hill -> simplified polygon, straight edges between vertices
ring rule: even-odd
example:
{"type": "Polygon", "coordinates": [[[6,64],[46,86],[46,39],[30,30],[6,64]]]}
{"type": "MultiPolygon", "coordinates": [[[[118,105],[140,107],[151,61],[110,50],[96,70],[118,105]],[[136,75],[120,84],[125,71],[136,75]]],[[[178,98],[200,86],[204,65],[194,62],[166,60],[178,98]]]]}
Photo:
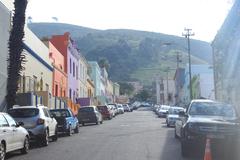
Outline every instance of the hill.
{"type": "MultiPolygon", "coordinates": [[[[182,61],[179,65],[184,66],[187,62],[187,43],[185,38],[159,33],[131,30],[116,29],[108,30],[98,30],[74,25],[58,23],[32,23],[27,26],[40,38],[45,37],[49,37],[54,34],[62,34],[65,32],[70,32],[72,37],[77,43],[79,48],[88,60],[94,60],[98,61],[102,58],[106,58],[110,63],[110,67],[109,72],[112,80],[117,81],[128,81],[139,80],[149,85],[156,74],[165,74],[164,70],[169,66],[175,69],[176,65],[176,55],[179,54],[182,61]]],[[[197,40],[191,40],[191,51],[193,64],[212,63],[211,47],[209,43],[197,40]]]]}

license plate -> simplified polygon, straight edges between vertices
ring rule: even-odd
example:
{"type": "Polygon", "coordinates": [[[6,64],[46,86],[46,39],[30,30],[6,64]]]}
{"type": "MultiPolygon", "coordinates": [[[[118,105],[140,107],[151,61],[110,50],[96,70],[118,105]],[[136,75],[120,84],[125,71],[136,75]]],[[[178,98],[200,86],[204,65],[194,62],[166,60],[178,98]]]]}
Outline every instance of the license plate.
{"type": "Polygon", "coordinates": [[[224,139],[224,135],[207,135],[207,138],[214,139],[224,139]]]}

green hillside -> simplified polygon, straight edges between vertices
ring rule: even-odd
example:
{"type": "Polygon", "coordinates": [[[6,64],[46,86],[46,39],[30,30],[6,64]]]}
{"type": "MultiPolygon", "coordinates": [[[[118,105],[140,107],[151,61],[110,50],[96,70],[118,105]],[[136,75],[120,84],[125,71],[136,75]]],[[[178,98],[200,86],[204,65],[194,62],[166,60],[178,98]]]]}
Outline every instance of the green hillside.
{"type": "MultiPolygon", "coordinates": [[[[94,60],[98,61],[102,58],[106,58],[110,63],[110,78],[115,81],[127,81],[138,80],[143,82],[149,85],[156,74],[160,74],[164,76],[166,73],[162,71],[167,67],[176,68],[176,56],[178,51],[182,61],[179,66],[184,66],[187,62],[187,44],[185,38],[169,35],[159,33],[130,30],[97,30],[73,25],[57,23],[30,23],[29,27],[39,38],[48,37],[54,34],[62,34],[65,32],[70,32],[72,37],[77,43],[79,48],[88,60],[94,60]]],[[[212,59],[210,43],[196,40],[191,40],[191,46],[192,60],[193,64],[211,63],[212,59]]],[[[168,74],[172,75],[173,73],[168,74]]]]}

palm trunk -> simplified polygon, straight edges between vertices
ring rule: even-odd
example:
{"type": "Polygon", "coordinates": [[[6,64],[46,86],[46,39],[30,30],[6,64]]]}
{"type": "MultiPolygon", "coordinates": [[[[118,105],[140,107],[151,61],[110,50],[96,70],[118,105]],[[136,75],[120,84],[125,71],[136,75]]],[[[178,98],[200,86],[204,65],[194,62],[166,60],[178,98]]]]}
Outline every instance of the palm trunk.
{"type": "Polygon", "coordinates": [[[9,42],[8,44],[9,46],[8,69],[7,92],[6,98],[7,104],[7,109],[9,110],[15,103],[16,105],[16,95],[18,88],[18,82],[20,78],[20,74],[23,68],[23,64],[26,62],[25,57],[23,53],[23,39],[24,35],[25,17],[25,13],[27,5],[27,0],[15,0],[14,4],[15,10],[15,12],[13,18],[13,25],[10,34],[9,42]]]}

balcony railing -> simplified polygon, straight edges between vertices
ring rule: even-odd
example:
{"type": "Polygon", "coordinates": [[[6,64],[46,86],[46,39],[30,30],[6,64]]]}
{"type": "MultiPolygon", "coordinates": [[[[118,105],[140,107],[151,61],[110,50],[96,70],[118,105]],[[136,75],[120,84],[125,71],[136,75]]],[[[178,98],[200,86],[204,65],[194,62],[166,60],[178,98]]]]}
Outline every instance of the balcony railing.
{"type": "Polygon", "coordinates": [[[37,87],[37,84],[35,83],[34,82],[33,78],[32,78],[28,76],[21,76],[19,82],[19,88],[18,92],[21,93],[31,92],[36,91],[37,87]]]}

